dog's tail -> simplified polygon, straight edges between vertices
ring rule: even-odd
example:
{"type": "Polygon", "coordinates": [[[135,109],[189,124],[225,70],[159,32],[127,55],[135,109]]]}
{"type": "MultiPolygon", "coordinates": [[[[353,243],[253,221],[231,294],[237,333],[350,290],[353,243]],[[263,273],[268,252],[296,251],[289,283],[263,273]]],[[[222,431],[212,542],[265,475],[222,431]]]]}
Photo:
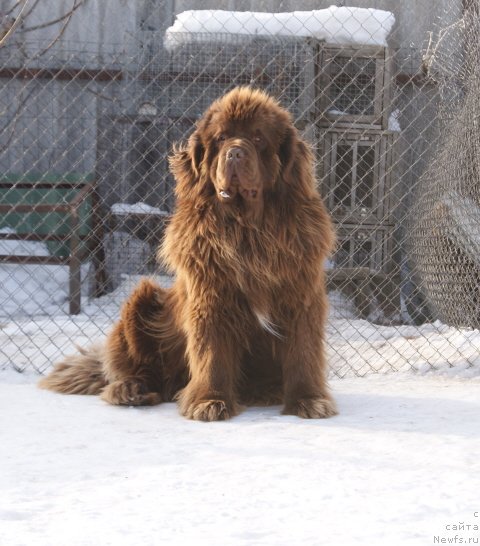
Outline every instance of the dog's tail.
{"type": "Polygon", "coordinates": [[[102,366],[104,350],[104,344],[97,344],[85,349],[78,348],[79,353],[67,357],[61,362],[57,364],[49,375],[40,380],[39,387],[66,394],[76,394],[95,395],[100,394],[107,383],[102,366]]]}

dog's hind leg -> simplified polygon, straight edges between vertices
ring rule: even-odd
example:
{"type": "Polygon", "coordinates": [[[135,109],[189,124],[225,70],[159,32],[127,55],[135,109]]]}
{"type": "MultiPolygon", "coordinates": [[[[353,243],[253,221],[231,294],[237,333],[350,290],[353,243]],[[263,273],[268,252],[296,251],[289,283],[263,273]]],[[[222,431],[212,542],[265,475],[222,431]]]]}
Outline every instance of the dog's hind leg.
{"type": "Polygon", "coordinates": [[[175,327],[172,305],[174,293],[163,289],[149,279],[143,279],[123,305],[120,320],[116,323],[103,344],[94,345],[86,350],[79,349],[79,353],[68,357],[58,364],[50,374],[39,382],[40,387],[67,394],[100,394],[103,399],[111,404],[124,405],[153,405],[163,401],[172,400],[177,391],[185,386],[187,379],[183,338],[175,327]]]}
{"type": "Polygon", "coordinates": [[[120,320],[107,338],[104,357],[104,372],[108,382],[101,395],[102,399],[112,404],[123,405],[152,405],[171,400],[176,392],[183,386],[186,367],[184,362],[181,335],[175,330],[171,298],[172,294],[165,290],[148,279],[143,279],[122,307],[120,320]]]}

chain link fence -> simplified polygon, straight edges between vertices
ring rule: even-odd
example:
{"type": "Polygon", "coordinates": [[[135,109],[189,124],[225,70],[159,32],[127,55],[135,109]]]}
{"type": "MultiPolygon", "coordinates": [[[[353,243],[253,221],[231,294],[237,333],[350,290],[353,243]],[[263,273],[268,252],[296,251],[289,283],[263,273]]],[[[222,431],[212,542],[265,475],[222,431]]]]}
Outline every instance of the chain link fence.
{"type": "MultiPolygon", "coordinates": [[[[470,143],[478,141],[478,116],[474,115],[478,101],[478,63],[472,62],[472,36],[464,30],[479,24],[475,8],[452,0],[449,12],[419,33],[417,47],[407,43],[398,12],[341,7],[302,13],[184,12],[166,32],[141,24],[115,44],[66,39],[63,34],[31,41],[21,26],[0,50],[0,366],[43,372],[61,355],[104,335],[118,315],[119,307],[141,275],[157,275],[165,286],[171,282],[154,256],[173,206],[173,180],[166,161],[174,143],[185,140],[203,111],[216,98],[237,85],[249,85],[267,90],[292,112],[298,128],[313,147],[320,190],[337,227],[338,247],[326,266],[331,307],[328,331],[328,349],[332,373],[340,377],[390,371],[474,366],[479,364],[480,278],[478,152],[470,143]]],[[[88,24],[88,2],[73,14],[88,24]]]]}

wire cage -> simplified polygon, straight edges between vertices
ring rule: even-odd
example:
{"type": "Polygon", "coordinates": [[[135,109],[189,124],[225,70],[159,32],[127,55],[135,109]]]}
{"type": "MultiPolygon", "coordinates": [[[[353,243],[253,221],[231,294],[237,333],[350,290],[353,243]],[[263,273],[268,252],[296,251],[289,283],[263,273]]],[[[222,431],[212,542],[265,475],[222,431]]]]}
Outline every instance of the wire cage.
{"type": "Polygon", "coordinates": [[[167,112],[171,119],[184,118],[197,119],[214,100],[235,86],[248,85],[261,88],[277,98],[290,110],[297,121],[311,118],[314,106],[314,52],[317,46],[316,41],[304,38],[275,36],[252,36],[229,34],[176,33],[175,38],[171,38],[168,51],[163,49],[163,35],[158,33],[143,33],[138,47],[140,52],[138,67],[139,73],[134,76],[143,89],[136,93],[140,101],[152,103],[160,110],[167,112]]]}
{"type": "Polygon", "coordinates": [[[336,127],[350,127],[352,123],[377,128],[386,128],[390,103],[390,87],[392,56],[390,52],[386,47],[371,46],[348,46],[324,44],[319,49],[317,65],[318,75],[317,84],[321,88],[317,94],[321,97],[319,111],[320,122],[328,126],[334,123],[336,127]]]}
{"type": "MultiPolygon", "coordinates": [[[[409,237],[410,249],[415,261],[415,271],[434,311],[446,323],[461,327],[480,328],[480,187],[478,160],[480,152],[478,118],[478,93],[480,78],[478,63],[480,56],[478,40],[474,40],[471,53],[475,61],[470,77],[465,86],[465,99],[453,113],[449,113],[444,130],[444,139],[436,161],[431,163],[419,182],[416,194],[417,199],[412,211],[411,232],[409,237]]],[[[478,37],[477,28],[474,35],[478,37]]]]}
{"type": "Polygon", "coordinates": [[[372,272],[381,272],[390,273],[394,271],[394,265],[392,261],[393,230],[392,226],[381,225],[375,226],[352,224],[343,224],[337,228],[337,233],[338,241],[337,248],[332,258],[333,266],[337,268],[366,268],[372,272]]]}
{"type": "Polygon", "coordinates": [[[348,130],[321,130],[319,137],[319,147],[321,160],[319,164],[319,178],[322,182],[322,190],[327,205],[336,222],[349,223],[388,223],[393,221],[391,206],[391,194],[394,158],[394,145],[395,133],[387,131],[358,131],[348,130]]]}

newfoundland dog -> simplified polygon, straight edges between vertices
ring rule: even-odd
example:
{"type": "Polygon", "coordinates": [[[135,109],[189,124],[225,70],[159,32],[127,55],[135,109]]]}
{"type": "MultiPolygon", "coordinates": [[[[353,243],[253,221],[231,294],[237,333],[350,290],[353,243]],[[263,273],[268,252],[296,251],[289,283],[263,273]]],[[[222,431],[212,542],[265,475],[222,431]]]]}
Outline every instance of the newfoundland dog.
{"type": "Polygon", "coordinates": [[[123,304],[120,319],[103,342],[58,363],[50,375],[42,380],[39,386],[63,393],[98,394],[110,404],[150,405],[177,399],[181,413],[188,418],[207,421],[228,419],[238,413],[242,405],[283,404],[283,413],[306,418],[324,418],[337,413],[326,383],[327,368],[324,351],[327,304],[323,266],[335,242],[331,221],[317,190],[311,152],[294,127],[290,114],[264,92],[241,86],[212,103],[197,125],[187,144],[174,150],[170,165],[176,180],[176,207],[168,225],[159,256],[175,276],[174,287],[165,290],[146,277],[123,304]]]}

